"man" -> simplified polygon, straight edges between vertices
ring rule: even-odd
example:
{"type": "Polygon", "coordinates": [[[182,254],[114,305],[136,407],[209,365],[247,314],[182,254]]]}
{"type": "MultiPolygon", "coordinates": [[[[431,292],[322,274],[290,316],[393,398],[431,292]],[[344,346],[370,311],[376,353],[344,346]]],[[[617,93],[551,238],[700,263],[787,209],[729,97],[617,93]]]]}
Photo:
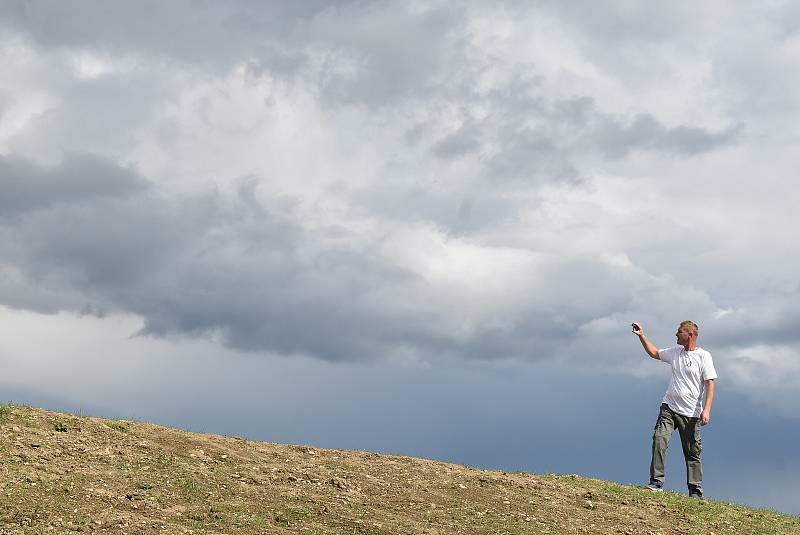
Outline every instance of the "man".
{"type": "Polygon", "coordinates": [[[717,377],[714,367],[711,354],[697,345],[698,327],[694,322],[686,320],[680,323],[676,334],[678,346],[659,350],[651,343],[638,323],[632,324],[634,334],[638,336],[643,347],[650,357],[668,364],[672,367],[671,381],[662,402],[658,418],[654,429],[650,473],[650,482],[645,488],[654,491],[661,491],[664,482],[666,452],[673,430],[678,428],[687,470],[687,484],[690,496],[698,499],[703,497],[701,457],[702,447],[700,427],[709,423],[714,391],[714,382],[717,377]]]}

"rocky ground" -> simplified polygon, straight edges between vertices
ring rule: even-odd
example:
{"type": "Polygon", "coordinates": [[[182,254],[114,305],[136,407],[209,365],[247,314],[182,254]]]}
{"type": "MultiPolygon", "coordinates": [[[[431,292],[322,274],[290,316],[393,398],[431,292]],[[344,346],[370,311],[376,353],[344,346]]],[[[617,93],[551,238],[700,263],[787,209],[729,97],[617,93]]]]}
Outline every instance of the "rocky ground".
{"type": "Polygon", "coordinates": [[[0,534],[89,532],[139,534],[151,533],[332,534],[497,534],[549,533],[554,534],[733,534],[800,533],[800,518],[710,501],[696,502],[675,493],[652,494],[637,488],[574,476],[549,476],[479,470],[463,466],[412,458],[249,441],[238,438],[191,433],[144,423],[100,419],[7,405],[0,407],[0,534]]]}

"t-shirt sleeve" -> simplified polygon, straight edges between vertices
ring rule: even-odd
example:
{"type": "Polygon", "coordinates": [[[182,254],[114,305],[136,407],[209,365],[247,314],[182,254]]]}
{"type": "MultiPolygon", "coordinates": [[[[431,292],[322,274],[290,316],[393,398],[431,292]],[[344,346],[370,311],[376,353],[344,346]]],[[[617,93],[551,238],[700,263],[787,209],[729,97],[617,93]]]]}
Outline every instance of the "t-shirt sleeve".
{"type": "Polygon", "coordinates": [[[668,348],[664,349],[659,349],[658,352],[659,359],[666,363],[673,363],[675,353],[674,348],[668,348]]]}
{"type": "Polygon", "coordinates": [[[703,381],[717,379],[717,374],[714,367],[713,360],[710,353],[707,353],[703,361],[703,381]]]}

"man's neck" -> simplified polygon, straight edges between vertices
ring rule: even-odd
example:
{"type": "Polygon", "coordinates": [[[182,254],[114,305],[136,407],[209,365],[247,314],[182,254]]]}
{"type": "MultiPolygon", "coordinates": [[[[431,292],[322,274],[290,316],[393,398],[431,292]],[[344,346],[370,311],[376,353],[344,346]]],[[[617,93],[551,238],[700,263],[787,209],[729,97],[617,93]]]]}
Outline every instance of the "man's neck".
{"type": "Polygon", "coordinates": [[[690,342],[682,346],[687,351],[692,351],[697,349],[698,347],[696,343],[694,342],[690,342]]]}

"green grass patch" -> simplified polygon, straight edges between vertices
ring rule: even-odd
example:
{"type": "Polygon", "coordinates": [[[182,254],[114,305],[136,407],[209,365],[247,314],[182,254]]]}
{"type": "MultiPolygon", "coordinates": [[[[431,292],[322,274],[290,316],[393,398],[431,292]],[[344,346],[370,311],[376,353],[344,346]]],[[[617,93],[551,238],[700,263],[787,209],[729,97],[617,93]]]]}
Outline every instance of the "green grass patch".
{"type": "Polygon", "coordinates": [[[234,526],[240,529],[246,528],[250,531],[257,530],[258,532],[262,532],[262,530],[270,525],[267,515],[260,513],[249,514],[247,513],[240,513],[234,523],[234,526]]]}
{"type": "Polygon", "coordinates": [[[174,464],[174,457],[166,455],[159,455],[155,460],[156,467],[160,470],[166,470],[174,464]]]}
{"type": "Polygon", "coordinates": [[[668,509],[680,512],[694,524],[708,526],[709,530],[725,533],[735,532],[756,535],[764,535],[778,533],[794,533],[797,528],[797,518],[766,510],[760,510],[710,499],[699,500],[690,498],[686,494],[670,491],[656,493],[634,486],[627,486],[613,483],[601,482],[596,491],[598,499],[638,506],[649,503],[663,504],[668,509]]]}
{"type": "Polygon", "coordinates": [[[275,524],[281,527],[289,527],[296,521],[304,518],[309,515],[309,511],[303,508],[295,507],[286,507],[273,513],[273,520],[275,524]]]}
{"type": "Polygon", "coordinates": [[[195,495],[199,492],[200,488],[198,484],[192,477],[188,476],[182,479],[180,483],[181,488],[185,494],[191,496],[195,495]]]}
{"type": "Polygon", "coordinates": [[[8,405],[0,405],[0,423],[6,423],[9,417],[12,413],[11,407],[8,405]]]}
{"type": "Polygon", "coordinates": [[[131,422],[122,420],[110,420],[104,422],[106,426],[112,429],[122,432],[127,432],[131,426],[131,422]]]}

